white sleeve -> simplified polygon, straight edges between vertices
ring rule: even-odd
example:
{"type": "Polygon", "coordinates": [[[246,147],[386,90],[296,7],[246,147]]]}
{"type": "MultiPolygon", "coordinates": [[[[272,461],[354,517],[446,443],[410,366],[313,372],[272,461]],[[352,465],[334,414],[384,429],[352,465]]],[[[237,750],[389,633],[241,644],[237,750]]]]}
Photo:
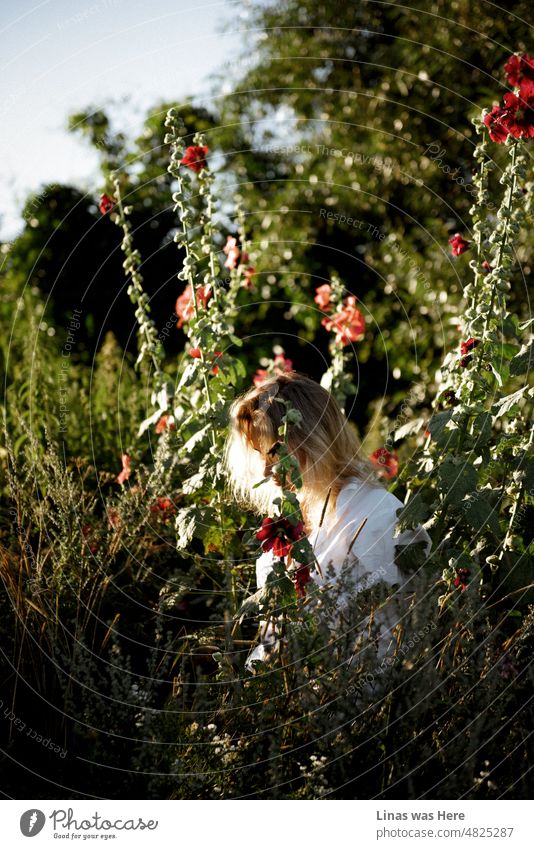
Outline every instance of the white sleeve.
{"type": "MultiPolygon", "coordinates": [[[[254,672],[254,668],[252,664],[253,660],[263,661],[276,646],[278,639],[277,630],[275,624],[272,620],[260,620],[260,644],[250,653],[245,662],[245,667],[249,672],[254,672]]],[[[263,588],[266,583],[268,575],[273,571],[272,565],[274,560],[274,556],[272,550],[262,554],[256,561],[256,579],[257,589],[263,588]]]]}
{"type": "Polygon", "coordinates": [[[391,584],[404,582],[403,576],[395,563],[395,545],[407,545],[412,542],[426,542],[427,556],[431,546],[431,539],[421,526],[414,530],[408,530],[399,535],[395,535],[395,526],[398,520],[396,513],[398,509],[403,507],[402,502],[386,490],[377,488],[370,492],[356,511],[353,500],[349,499],[342,512],[340,519],[344,526],[343,535],[347,552],[356,533],[364,518],[366,522],[351,548],[351,553],[357,557],[361,568],[366,577],[366,585],[382,581],[391,584]]]}

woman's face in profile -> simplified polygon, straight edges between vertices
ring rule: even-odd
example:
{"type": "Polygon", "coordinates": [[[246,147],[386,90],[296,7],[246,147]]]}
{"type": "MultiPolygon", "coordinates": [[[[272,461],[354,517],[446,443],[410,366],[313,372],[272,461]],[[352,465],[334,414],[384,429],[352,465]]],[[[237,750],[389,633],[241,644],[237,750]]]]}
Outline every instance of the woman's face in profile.
{"type": "MultiPolygon", "coordinates": [[[[266,478],[270,477],[275,485],[280,487],[282,482],[280,476],[272,470],[276,465],[278,461],[278,456],[281,443],[278,441],[272,442],[263,440],[257,435],[253,434],[251,440],[254,449],[260,454],[263,464],[263,477],[266,478]]],[[[296,456],[301,467],[303,462],[303,452],[298,451],[296,456]]],[[[296,489],[289,479],[286,483],[286,488],[292,490],[296,489]]]]}

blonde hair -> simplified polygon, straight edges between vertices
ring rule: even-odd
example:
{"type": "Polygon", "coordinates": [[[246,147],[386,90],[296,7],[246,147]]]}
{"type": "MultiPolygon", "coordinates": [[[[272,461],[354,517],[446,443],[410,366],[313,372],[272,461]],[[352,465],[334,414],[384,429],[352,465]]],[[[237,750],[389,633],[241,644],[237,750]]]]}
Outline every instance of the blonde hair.
{"type": "Polygon", "coordinates": [[[330,495],[325,516],[335,511],[337,496],[349,478],[356,477],[376,486],[381,486],[370,463],[360,456],[360,443],[354,427],[347,419],[332,395],[317,383],[294,370],[269,379],[260,385],[251,389],[234,401],[230,410],[230,430],[225,453],[225,463],[233,496],[241,503],[263,515],[271,513],[273,499],[280,495],[280,489],[271,480],[256,488],[253,486],[263,479],[264,463],[253,442],[269,447],[279,440],[278,428],[288,408],[282,401],[286,401],[301,414],[301,423],[288,425],[288,448],[299,461],[303,484],[298,496],[307,524],[316,523],[323,510],[329,490],[330,495]]]}

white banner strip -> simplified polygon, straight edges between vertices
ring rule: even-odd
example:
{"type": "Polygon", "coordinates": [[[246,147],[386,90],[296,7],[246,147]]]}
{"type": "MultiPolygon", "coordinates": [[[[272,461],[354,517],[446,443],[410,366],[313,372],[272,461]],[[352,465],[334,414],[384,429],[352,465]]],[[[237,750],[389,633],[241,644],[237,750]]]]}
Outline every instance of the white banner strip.
{"type": "Polygon", "coordinates": [[[449,849],[453,847],[501,847],[523,849],[532,845],[532,827],[528,801],[393,801],[381,802],[361,800],[353,801],[297,801],[241,800],[211,801],[105,800],[99,801],[9,800],[2,803],[2,845],[9,848],[23,846],[46,847],[66,844],[156,847],[160,849],[194,846],[200,849],[237,849],[246,844],[256,849],[287,849],[292,845],[315,849],[323,849],[340,840],[346,849],[367,849],[372,846],[418,849],[449,849]]]}

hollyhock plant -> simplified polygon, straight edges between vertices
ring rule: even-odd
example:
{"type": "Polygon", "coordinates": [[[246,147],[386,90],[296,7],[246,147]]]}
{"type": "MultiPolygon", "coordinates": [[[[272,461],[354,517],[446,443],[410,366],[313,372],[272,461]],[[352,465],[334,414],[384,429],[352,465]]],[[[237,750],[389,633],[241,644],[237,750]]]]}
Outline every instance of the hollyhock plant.
{"type": "Polygon", "coordinates": [[[102,215],[108,214],[114,207],[114,200],[110,196],[105,193],[103,193],[100,198],[99,205],[99,209],[102,215]]]}
{"type": "Polygon", "coordinates": [[[361,340],[363,338],[365,330],[365,320],[361,312],[356,308],[356,297],[351,295],[345,299],[343,307],[335,313],[329,318],[325,317],[321,323],[328,331],[335,330],[335,344],[342,346],[361,340]]]}
{"type": "Polygon", "coordinates": [[[122,485],[126,481],[128,480],[131,474],[131,458],[126,452],[121,455],[122,466],[122,470],[117,477],[117,482],[122,485]]]}
{"type": "Polygon", "coordinates": [[[451,246],[452,256],[458,256],[464,253],[470,248],[471,244],[469,241],[465,240],[461,234],[455,233],[448,241],[451,246]]]}
{"type": "Polygon", "coordinates": [[[319,306],[321,310],[326,311],[331,305],[331,301],[332,289],[330,284],[324,284],[316,289],[316,295],[314,300],[319,306]]]}
{"type": "Polygon", "coordinates": [[[396,452],[391,452],[383,446],[372,453],[370,456],[371,461],[377,470],[380,476],[388,479],[392,479],[397,476],[398,470],[398,461],[396,452]]]}
{"type": "Polygon", "coordinates": [[[260,541],[263,552],[267,552],[273,550],[275,556],[281,558],[285,557],[290,553],[293,543],[301,539],[304,535],[304,526],[301,521],[294,525],[287,519],[283,517],[275,519],[268,517],[263,519],[261,527],[254,536],[260,541]]]}
{"type": "Polygon", "coordinates": [[[208,146],[200,145],[194,145],[186,147],[183,158],[180,160],[180,164],[182,164],[194,171],[195,173],[199,173],[202,169],[207,167],[206,156],[209,150],[208,146]]]}

